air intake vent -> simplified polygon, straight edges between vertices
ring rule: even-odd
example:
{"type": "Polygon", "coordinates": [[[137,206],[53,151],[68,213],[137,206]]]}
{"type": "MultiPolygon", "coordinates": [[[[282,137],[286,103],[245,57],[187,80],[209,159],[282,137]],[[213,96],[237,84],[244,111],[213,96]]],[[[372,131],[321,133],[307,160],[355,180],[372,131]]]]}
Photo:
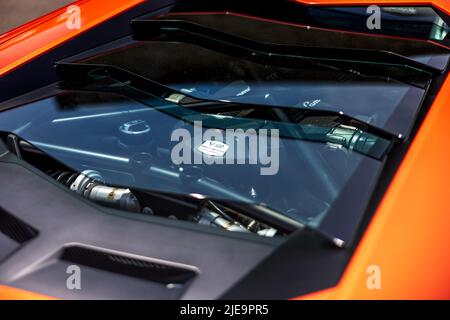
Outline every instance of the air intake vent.
{"type": "Polygon", "coordinates": [[[21,244],[25,242],[30,240],[38,235],[38,231],[33,228],[17,218],[10,214],[0,207],[0,232],[16,242],[21,244]]]}
{"type": "Polygon", "coordinates": [[[192,270],[160,263],[152,262],[110,253],[79,247],[70,247],[65,249],[62,255],[61,260],[115,273],[167,285],[170,284],[184,284],[196,276],[196,272],[192,270]]]}

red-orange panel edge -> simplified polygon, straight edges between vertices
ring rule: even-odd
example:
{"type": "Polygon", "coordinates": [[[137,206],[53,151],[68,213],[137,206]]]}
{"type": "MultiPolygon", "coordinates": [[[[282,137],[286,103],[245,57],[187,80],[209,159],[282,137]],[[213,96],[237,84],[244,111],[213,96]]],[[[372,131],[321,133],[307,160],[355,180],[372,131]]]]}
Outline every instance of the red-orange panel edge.
{"type": "Polygon", "coordinates": [[[81,0],[72,3],[80,8],[81,16],[81,29],[68,29],[67,24],[68,18],[67,7],[62,8],[42,18],[30,22],[30,26],[25,25],[9,32],[4,37],[0,37],[0,76],[13,70],[28,61],[35,58],[70,39],[128,9],[145,1],[143,0],[81,0]]]}

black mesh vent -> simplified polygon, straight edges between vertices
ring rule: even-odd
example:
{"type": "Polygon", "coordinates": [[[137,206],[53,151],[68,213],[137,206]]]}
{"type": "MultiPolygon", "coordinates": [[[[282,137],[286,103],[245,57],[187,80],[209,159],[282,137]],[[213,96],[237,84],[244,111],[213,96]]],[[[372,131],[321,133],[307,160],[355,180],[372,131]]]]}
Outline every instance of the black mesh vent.
{"type": "Polygon", "coordinates": [[[0,207],[0,233],[4,234],[8,237],[21,244],[25,242],[30,240],[38,235],[38,231],[33,228],[17,218],[10,214],[0,207]]]}
{"type": "Polygon", "coordinates": [[[78,264],[115,273],[151,281],[164,284],[183,284],[197,275],[194,271],[182,268],[170,266],[158,263],[150,262],[118,255],[80,247],[70,247],[64,250],[61,259],[67,261],[78,264]]]}

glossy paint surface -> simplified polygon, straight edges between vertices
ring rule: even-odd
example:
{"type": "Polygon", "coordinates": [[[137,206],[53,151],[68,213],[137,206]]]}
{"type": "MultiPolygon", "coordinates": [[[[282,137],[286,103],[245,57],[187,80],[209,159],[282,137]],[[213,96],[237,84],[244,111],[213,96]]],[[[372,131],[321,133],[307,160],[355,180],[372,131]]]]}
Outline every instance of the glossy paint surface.
{"type": "Polygon", "coordinates": [[[7,286],[4,286],[0,285],[0,300],[54,300],[54,298],[48,297],[48,296],[32,292],[11,287],[7,286]]]}
{"type": "Polygon", "coordinates": [[[60,9],[0,36],[0,76],[18,67],[24,63],[39,56],[44,53],[110,18],[144,1],[145,0],[117,0],[113,1],[103,0],[82,0],[72,3],[76,5],[80,8],[81,25],[81,29],[72,29],[67,25],[73,11],[68,11],[69,6],[60,9]]]}

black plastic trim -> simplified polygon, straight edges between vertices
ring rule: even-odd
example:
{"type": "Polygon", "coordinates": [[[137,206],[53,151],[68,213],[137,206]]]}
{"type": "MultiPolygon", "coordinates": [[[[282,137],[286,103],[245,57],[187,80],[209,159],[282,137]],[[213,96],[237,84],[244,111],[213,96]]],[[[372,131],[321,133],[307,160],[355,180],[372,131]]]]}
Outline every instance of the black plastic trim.
{"type": "Polygon", "coordinates": [[[38,231],[34,228],[9,213],[0,206],[0,233],[4,234],[13,240],[20,244],[22,244],[34,238],[38,235],[38,231]]]}

